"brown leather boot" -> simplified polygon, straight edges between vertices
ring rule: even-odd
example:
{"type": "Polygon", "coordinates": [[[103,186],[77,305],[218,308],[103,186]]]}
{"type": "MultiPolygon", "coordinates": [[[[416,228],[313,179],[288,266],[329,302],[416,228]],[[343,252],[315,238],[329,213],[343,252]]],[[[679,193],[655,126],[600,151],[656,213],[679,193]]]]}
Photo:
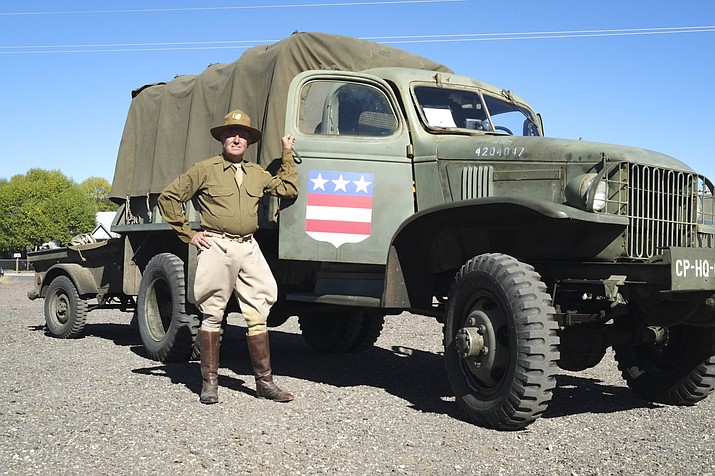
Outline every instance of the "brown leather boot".
{"type": "Polygon", "coordinates": [[[199,329],[198,334],[200,350],[201,364],[201,374],[203,382],[200,398],[200,402],[206,404],[218,403],[218,370],[220,343],[220,332],[211,332],[199,329]]]}
{"type": "Polygon", "coordinates": [[[289,402],[295,398],[291,393],[282,390],[273,382],[270,358],[270,353],[268,331],[255,335],[247,335],[248,348],[255,375],[256,385],[256,397],[263,398],[279,402],[289,402]]]}

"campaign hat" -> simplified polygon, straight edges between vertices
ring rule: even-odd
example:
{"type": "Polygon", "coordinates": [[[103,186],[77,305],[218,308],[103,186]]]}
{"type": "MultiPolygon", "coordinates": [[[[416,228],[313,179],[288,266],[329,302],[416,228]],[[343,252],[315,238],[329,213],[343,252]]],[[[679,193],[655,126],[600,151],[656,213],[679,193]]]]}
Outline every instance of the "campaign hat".
{"type": "Polygon", "coordinates": [[[251,118],[244,112],[238,109],[235,109],[226,114],[223,125],[214,127],[210,130],[211,134],[216,140],[221,141],[221,136],[223,132],[229,129],[236,129],[236,128],[245,130],[249,133],[250,137],[249,143],[251,144],[256,142],[261,139],[262,135],[261,131],[251,126],[251,118]]]}

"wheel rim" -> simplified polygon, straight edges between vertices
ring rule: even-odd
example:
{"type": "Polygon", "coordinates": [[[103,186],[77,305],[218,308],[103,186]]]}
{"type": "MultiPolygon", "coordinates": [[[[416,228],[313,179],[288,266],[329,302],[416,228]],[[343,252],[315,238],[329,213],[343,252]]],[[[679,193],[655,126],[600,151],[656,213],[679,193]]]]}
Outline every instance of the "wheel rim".
{"type": "Polygon", "coordinates": [[[510,370],[511,358],[511,346],[508,319],[503,307],[491,293],[483,292],[477,294],[466,308],[465,317],[455,339],[456,348],[461,360],[461,366],[469,384],[474,390],[482,394],[496,393],[500,388],[510,370]]]}
{"type": "Polygon", "coordinates": [[[145,312],[148,330],[151,338],[157,342],[162,340],[166,335],[172,320],[172,307],[171,292],[167,283],[161,280],[154,280],[150,287],[145,304],[145,312]]]}
{"type": "Polygon", "coordinates": [[[53,297],[51,305],[51,310],[50,315],[53,316],[56,321],[61,324],[66,324],[69,319],[70,311],[70,304],[69,297],[64,293],[58,291],[53,297]]]}

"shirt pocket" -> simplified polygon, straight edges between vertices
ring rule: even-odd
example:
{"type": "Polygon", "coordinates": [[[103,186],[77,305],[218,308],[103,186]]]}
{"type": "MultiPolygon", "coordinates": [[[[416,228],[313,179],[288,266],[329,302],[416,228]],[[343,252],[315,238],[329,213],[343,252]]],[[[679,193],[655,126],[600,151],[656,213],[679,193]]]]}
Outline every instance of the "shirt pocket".
{"type": "Polygon", "coordinates": [[[238,207],[238,201],[235,189],[230,187],[211,187],[206,193],[210,208],[209,213],[218,217],[230,217],[235,215],[238,207]]]}
{"type": "Polygon", "coordinates": [[[257,182],[250,182],[245,185],[245,191],[248,197],[248,200],[246,206],[246,210],[252,217],[257,215],[259,203],[264,194],[264,190],[262,184],[257,182]]]}
{"type": "Polygon", "coordinates": [[[259,182],[252,181],[246,184],[245,183],[245,188],[248,195],[257,198],[261,198],[264,193],[263,185],[259,182]]]}

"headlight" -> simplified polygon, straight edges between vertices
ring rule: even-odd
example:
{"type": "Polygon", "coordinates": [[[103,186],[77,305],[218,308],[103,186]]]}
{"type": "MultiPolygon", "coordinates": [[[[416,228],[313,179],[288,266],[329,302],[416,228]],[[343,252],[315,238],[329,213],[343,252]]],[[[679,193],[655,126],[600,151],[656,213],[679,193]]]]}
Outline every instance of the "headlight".
{"type": "MultiPolygon", "coordinates": [[[[605,208],[607,200],[607,195],[608,189],[606,180],[600,180],[596,185],[595,190],[593,187],[593,180],[597,180],[595,178],[591,180],[591,184],[588,190],[593,192],[593,197],[592,210],[601,212],[605,208]]],[[[588,204],[588,197],[587,202],[588,204]]]]}
{"type": "Polygon", "coordinates": [[[604,180],[599,180],[597,184],[598,174],[594,173],[589,173],[578,176],[567,184],[565,192],[566,199],[569,204],[588,211],[594,211],[599,212],[604,210],[606,206],[608,195],[608,183],[604,180]]]}

